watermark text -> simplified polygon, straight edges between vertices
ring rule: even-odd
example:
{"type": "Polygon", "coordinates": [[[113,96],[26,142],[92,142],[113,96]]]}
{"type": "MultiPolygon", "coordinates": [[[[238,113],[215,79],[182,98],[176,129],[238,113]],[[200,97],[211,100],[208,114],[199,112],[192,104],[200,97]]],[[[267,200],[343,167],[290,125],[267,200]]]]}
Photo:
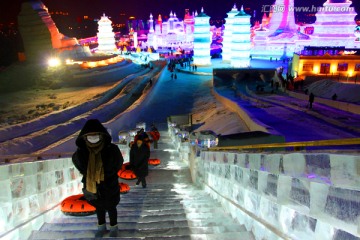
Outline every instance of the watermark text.
{"type": "Polygon", "coordinates": [[[272,13],[279,12],[284,12],[288,11],[289,12],[352,12],[354,11],[354,7],[350,7],[330,6],[322,6],[318,7],[313,5],[310,7],[299,7],[283,5],[262,5],[262,12],[274,12],[272,13]]]}

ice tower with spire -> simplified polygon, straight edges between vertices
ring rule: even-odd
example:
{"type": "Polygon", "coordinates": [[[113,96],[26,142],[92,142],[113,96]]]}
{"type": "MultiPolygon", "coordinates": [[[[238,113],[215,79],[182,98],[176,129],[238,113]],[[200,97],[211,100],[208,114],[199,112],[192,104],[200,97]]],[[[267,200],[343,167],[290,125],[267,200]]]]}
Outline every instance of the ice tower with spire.
{"type": "Polygon", "coordinates": [[[232,44],[232,39],[233,27],[234,19],[235,15],[239,13],[235,3],[234,5],[230,12],[227,13],[227,18],[225,18],[226,23],[225,24],[225,28],[223,38],[222,56],[222,60],[226,62],[230,62],[231,58],[232,44]]]}
{"type": "Polygon", "coordinates": [[[204,9],[202,8],[200,13],[195,17],[194,34],[194,50],[193,48],[194,53],[193,57],[195,66],[196,65],[211,65],[210,47],[211,43],[210,22],[209,24],[210,17],[204,13],[204,9]]]}
{"type": "Polygon", "coordinates": [[[115,37],[112,26],[112,22],[104,13],[100,20],[98,22],[98,31],[97,35],[98,41],[98,51],[107,52],[113,52],[116,50],[115,37]]]}
{"type": "Polygon", "coordinates": [[[251,46],[250,35],[250,31],[251,25],[250,20],[251,16],[248,14],[246,14],[242,6],[240,11],[234,17],[232,36],[231,49],[231,66],[237,68],[244,68],[250,66],[250,50],[251,46]]]}

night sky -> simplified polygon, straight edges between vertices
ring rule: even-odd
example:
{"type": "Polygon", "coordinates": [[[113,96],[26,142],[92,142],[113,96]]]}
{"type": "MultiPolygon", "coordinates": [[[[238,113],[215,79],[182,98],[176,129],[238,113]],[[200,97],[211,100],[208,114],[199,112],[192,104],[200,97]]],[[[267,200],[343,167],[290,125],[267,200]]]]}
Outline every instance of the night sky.
{"type": "MultiPolygon", "coordinates": [[[[183,18],[185,9],[188,8],[191,12],[196,10],[199,12],[203,6],[206,14],[217,19],[226,17],[226,13],[230,10],[235,2],[239,8],[243,4],[245,8],[257,9],[258,15],[262,15],[260,7],[264,4],[272,4],[274,0],[241,1],[225,0],[43,0],[43,3],[47,6],[50,11],[65,11],[75,18],[87,15],[92,18],[98,18],[104,13],[112,18],[114,22],[118,22],[120,18],[120,13],[126,13],[127,18],[134,15],[137,19],[147,20],[150,12],[155,16],[159,14],[168,15],[170,11],[175,11],[179,18],[183,18]]],[[[22,0],[0,0],[0,23],[4,23],[15,22],[19,13],[22,0]]],[[[321,6],[326,0],[295,0],[295,6],[321,6]]],[[[353,0],[353,5],[358,13],[360,13],[360,0],[353,0]]]]}

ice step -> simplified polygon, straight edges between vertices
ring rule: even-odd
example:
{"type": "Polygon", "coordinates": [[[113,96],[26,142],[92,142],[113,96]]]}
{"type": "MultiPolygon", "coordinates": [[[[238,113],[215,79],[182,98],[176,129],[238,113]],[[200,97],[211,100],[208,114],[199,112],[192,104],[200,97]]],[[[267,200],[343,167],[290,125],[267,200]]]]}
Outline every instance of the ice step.
{"type": "MultiPolygon", "coordinates": [[[[189,228],[192,233],[203,234],[227,232],[246,231],[245,227],[241,226],[237,224],[227,224],[212,226],[199,226],[189,227],[186,220],[180,221],[170,221],[148,222],[149,223],[141,222],[133,222],[119,223],[118,226],[120,230],[132,230],[155,229],[183,228],[189,228]]],[[[96,222],[87,222],[85,223],[47,223],[43,225],[39,231],[73,231],[92,230],[96,230],[97,226],[96,222]]]]}
{"type": "MultiPolygon", "coordinates": [[[[165,228],[184,227],[188,227],[188,224],[186,220],[173,221],[167,220],[168,221],[140,222],[135,221],[131,222],[118,222],[118,228],[121,230],[128,229],[126,230],[133,229],[158,229],[165,228]]],[[[41,227],[40,231],[58,231],[81,230],[97,230],[96,219],[94,219],[95,221],[76,223],[77,222],[67,223],[46,223],[41,227]]]]}
{"type": "Polygon", "coordinates": [[[248,232],[235,232],[227,233],[207,234],[192,234],[191,237],[192,240],[255,240],[255,236],[250,232],[246,231],[248,232]]]}
{"type": "MultiPolygon", "coordinates": [[[[232,225],[217,227],[194,227],[196,228],[180,227],[156,228],[120,229],[120,237],[124,238],[127,237],[135,238],[144,237],[178,236],[195,235],[215,235],[219,237],[223,234],[240,234],[246,234],[245,226],[240,227],[236,224],[237,225],[232,225]]],[[[76,238],[80,239],[85,238],[89,238],[93,237],[96,231],[96,227],[95,229],[67,230],[61,230],[41,231],[33,232],[31,239],[59,239],[76,238]]]]}
{"type": "Polygon", "coordinates": [[[133,199],[135,200],[127,199],[122,199],[120,202],[119,207],[125,207],[125,206],[129,207],[139,205],[150,206],[154,205],[158,205],[158,206],[163,204],[170,205],[184,205],[186,206],[192,204],[192,205],[201,204],[213,204],[217,205],[219,204],[215,201],[211,199],[204,199],[206,198],[198,199],[183,199],[185,200],[177,199],[151,198],[148,198],[144,199],[133,199]]]}
{"type": "MultiPolygon", "coordinates": [[[[165,221],[172,221],[187,220],[186,215],[185,213],[181,213],[177,214],[172,213],[172,214],[151,215],[139,216],[141,215],[125,216],[118,215],[118,222],[140,222],[138,221],[144,222],[165,221]]],[[[74,224],[82,222],[97,222],[97,220],[96,215],[92,215],[84,218],[82,217],[76,217],[53,219],[52,222],[55,223],[74,223],[74,224]]]]}
{"type": "MultiPolygon", "coordinates": [[[[185,227],[183,228],[175,227],[173,228],[151,229],[134,229],[128,230],[124,229],[120,231],[120,237],[146,237],[153,236],[151,237],[164,236],[178,236],[189,235],[191,234],[189,228],[185,227]]],[[[85,230],[81,230],[49,231],[42,231],[34,232],[31,239],[57,239],[78,238],[78,239],[85,238],[90,238],[94,237],[96,230],[90,230],[86,229],[85,230]]]]}
{"type": "Polygon", "coordinates": [[[118,209],[118,214],[122,216],[126,216],[143,215],[141,216],[148,215],[161,215],[175,213],[177,214],[182,213],[206,213],[210,212],[211,213],[217,213],[217,212],[221,213],[223,211],[218,208],[211,206],[209,207],[189,208],[188,207],[184,209],[182,208],[175,208],[175,207],[167,209],[144,209],[146,208],[138,209],[118,209]]]}

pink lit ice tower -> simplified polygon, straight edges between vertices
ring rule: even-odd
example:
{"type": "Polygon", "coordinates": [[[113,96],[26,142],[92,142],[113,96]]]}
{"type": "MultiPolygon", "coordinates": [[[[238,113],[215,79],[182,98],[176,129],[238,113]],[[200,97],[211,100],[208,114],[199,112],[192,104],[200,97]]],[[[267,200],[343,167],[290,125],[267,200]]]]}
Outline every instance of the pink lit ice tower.
{"type": "Polygon", "coordinates": [[[275,4],[268,8],[264,8],[265,11],[269,11],[271,16],[268,25],[261,28],[254,32],[255,36],[253,39],[253,48],[250,54],[255,58],[262,58],[266,59],[273,58],[273,59],[278,58],[291,57],[294,51],[302,50],[303,46],[309,45],[310,37],[299,32],[298,27],[295,22],[294,11],[294,0],[276,0],[275,4]]]}
{"type": "Polygon", "coordinates": [[[314,33],[312,36],[312,46],[344,46],[348,48],[360,47],[359,42],[355,41],[356,39],[354,32],[356,25],[355,21],[355,17],[357,14],[354,9],[354,7],[351,7],[352,1],[346,0],[327,0],[319,10],[316,14],[316,22],[313,24],[314,28],[314,33]]]}

